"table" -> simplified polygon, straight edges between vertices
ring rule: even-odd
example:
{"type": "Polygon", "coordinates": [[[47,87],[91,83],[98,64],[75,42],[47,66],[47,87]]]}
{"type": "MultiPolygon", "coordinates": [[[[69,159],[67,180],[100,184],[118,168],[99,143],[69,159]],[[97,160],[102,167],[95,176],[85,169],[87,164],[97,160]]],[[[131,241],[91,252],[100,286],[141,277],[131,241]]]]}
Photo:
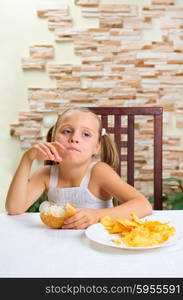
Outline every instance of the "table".
{"type": "Polygon", "coordinates": [[[85,235],[85,230],[60,230],[50,229],[43,225],[41,221],[38,213],[25,213],[21,215],[9,215],[5,212],[0,212],[0,277],[54,277],[58,278],[89,277],[116,277],[124,278],[131,277],[135,278],[162,277],[183,277],[183,240],[181,236],[183,232],[183,210],[171,211],[153,211],[153,216],[159,218],[163,221],[171,221],[176,228],[180,238],[175,245],[148,250],[125,250],[101,245],[89,240],[85,235]]]}

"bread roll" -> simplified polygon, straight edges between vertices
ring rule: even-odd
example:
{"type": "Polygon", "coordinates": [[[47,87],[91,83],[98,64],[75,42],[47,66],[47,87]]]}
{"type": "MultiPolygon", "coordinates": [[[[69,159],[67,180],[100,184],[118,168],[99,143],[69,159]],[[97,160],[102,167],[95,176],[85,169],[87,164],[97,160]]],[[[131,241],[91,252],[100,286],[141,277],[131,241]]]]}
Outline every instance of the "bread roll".
{"type": "Polygon", "coordinates": [[[42,202],[39,209],[40,211],[40,217],[43,223],[49,227],[51,228],[58,229],[62,228],[65,219],[66,219],[72,216],[76,213],[76,210],[72,204],[68,203],[64,206],[61,205],[56,203],[51,203],[47,201],[42,202]]]}

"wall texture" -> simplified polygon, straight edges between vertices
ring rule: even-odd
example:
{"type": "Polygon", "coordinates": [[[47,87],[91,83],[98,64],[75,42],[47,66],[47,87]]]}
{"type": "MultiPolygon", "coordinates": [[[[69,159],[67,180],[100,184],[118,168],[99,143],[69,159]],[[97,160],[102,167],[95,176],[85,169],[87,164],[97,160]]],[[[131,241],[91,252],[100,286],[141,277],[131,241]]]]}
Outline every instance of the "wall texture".
{"type": "MultiPolygon", "coordinates": [[[[21,152],[34,142],[43,140],[47,129],[52,125],[56,117],[56,112],[61,111],[70,105],[85,106],[162,106],[164,110],[164,129],[163,160],[164,177],[175,176],[181,178],[183,174],[182,168],[183,160],[182,140],[183,110],[182,98],[183,91],[183,4],[179,0],[123,1],[92,0],[38,1],[15,1],[19,8],[18,12],[19,18],[15,18],[12,12],[15,5],[13,1],[8,0],[6,4],[0,4],[4,10],[4,22],[7,17],[11,17],[15,22],[13,28],[7,27],[3,33],[4,45],[2,52],[9,60],[5,62],[1,57],[4,67],[2,75],[3,81],[3,113],[2,123],[6,125],[3,137],[4,154],[1,158],[2,174],[5,174],[3,186],[3,203],[7,188],[16,167],[21,152]],[[16,140],[7,136],[8,132],[8,122],[11,123],[11,136],[19,137],[16,140]]],[[[136,149],[136,187],[146,194],[150,194],[149,184],[152,179],[152,120],[148,118],[136,118],[136,137],[138,142],[136,149]]]]}

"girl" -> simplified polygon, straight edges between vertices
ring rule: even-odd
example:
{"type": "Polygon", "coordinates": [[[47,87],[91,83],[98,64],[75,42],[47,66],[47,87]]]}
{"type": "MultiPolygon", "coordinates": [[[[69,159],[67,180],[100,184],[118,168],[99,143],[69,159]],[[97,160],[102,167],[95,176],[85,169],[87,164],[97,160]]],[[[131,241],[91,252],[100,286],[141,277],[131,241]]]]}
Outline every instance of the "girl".
{"type": "Polygon", "coordinates": [[[9,214],[20,214],[26,211],[38,198],[45,191],[47,192],[49,201],[56,202],[65,205],[68,201],[78,208],[76,214],[65,221],[63,228],[83,229],[92,224],[99,222],[102,217],[106,215],[114,217],[128,218],[132,212],[136,213],[140,218],[152,213],[152,208],[147,199],[133,187],[122,180],[115,170],[119,163],[118,155],[114,143],[101,124],[100,118],[92,112],[86,108],[70,108],[58,116],[57,122],[53,128],[50,142],[39,143],[30,148],[24,153],[10,186],[7,196],[6,203],[6,209],[9,214]],[[46,161],[52,161],[53,166],[48,165],[44,166],[33,174],[29,180],[29,176],[32,164],[35,159],[46,161]],[[113,207],[112,197],[119,199],[120,205],[113,207]],[[98,155],[101,161],[95,159],[98,155]]]}

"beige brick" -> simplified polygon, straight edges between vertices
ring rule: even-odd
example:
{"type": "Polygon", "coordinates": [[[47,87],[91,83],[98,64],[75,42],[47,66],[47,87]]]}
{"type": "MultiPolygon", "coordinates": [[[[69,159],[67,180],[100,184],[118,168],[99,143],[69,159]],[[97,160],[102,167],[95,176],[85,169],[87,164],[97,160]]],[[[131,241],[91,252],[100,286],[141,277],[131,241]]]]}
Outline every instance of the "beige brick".
{"type": "Polygon", "coordinates": [[[48,74],[52,77],[59,76],[61,76],[66,75],[64,76],[72,75],[72,70],[73,66],[68,64],[49,64],[48,67],[48,74]]]}
{"type": "Polygon", "coordinates": [[[41,18],[46,18],[56,16],[68,16],[69,12],[69,7],[67,5],[63,5],[62,9],[52,9],[38,10],[37,12],[37,16],[41,18]]]}
{"type": "Polygon", "coordinates": [[[16,136],[31,136],[33,137],[39,134],[40,133],[40,129],[24,128],[17,128],[14,133],[13,135],[16,136]]]}
{"type": "Polygon", "coordinates": [[[45,70],[46,65],[46,61],[43,59],[28,57],[26,58],[22,58],[22,69],[27,70],[36,69],[41,70],[45,70]]]}
{"type": "Polygon", "coordinates": [[[90,64],[97,63],[104,64],[111,63],[113,59],[113,54],[111,53],[101,53],[103,52],[98,53],[97,51],[94,51],[90,52],[83,52],[82,55],[82,63],[85,64],[90,64]]]}
{"type": "Polygon", "coordinates": [[[100,0],[75,0],[75,4],[77,5],[84,6],[91,6],[89,7],[94,6],[98,6],[100,0]]]}
{"type": "Polygon", "coordinates": [[[33,58],[38,58],[42,59],[49,58],[53,58],[54,54],[54,49],[52,45],[32,45],[34,46],[30,46],[30,56],[33,58]]]}
{"type": "Polygon", "coordinates": [[[81,88],[81,86],[80,77],[73,77],[65,76],[63,77],[55,77],[55,78],[57,81],[57,87],[65,89],[66,88],[81,88]]]}
{"type": "Polygon", "coordinates": [[[82,16],[84,17],[88,17],[89,19],[89,17],[93,18],[93,17],[95,18],[100,16],[99,8],[96,6],[83,6],[82,9],[82,16]]]}
{"type": "Polygon", "coordinates": [[[64,29],[71,28],[73,24],[72,18],[71,18],[67,16],[58,16],[54,17],[49,17],[48,20],[48,28],[52,30],[55,29],[53,30],[57,29],[61,29],[59,28],[64,29]]]}
{"type": "Polygon", "coordinates": [[[103,28],[122,28],[123,26],[123,21],[121,17],[119,16],[109,17],[111,18],[107,17],[101,16],[99,20],[100,23],[100,27],[103,28]]]}
{"type": "Polygon", "coordinates": [[[176,2],[176,0],[151,0],[151,4],[154,5],[174,5],[176,2]]]}
{"type": "Polygon", "coordinates": [[[56,28],[55,31],[55,40],[58,41],[72,41],[77,38],[78,38],[80,42],[84,39],[86,39],[87,36],[89,36],[89,34],[83,30],[76,30],[72,28],[68,28],[64,29],[56,28]]]}
{"type": "Polygon", "coordinates": [[[130,18],[124,18],[123,21],[123,26],[124,28],[133,29],[133,30],[136,29],[151,29],[153,28],[152,23],[152,18],[148,17],[140,18],[142,17],[132,17],[130,18]]]}
{"type": "MultiPolygon", "coordinates": [[[[182,29],[182,19],[164,18],[163,20],[162,18],[161,29],[161,30],[165,30],[178,29],[182,29]]],[[[183,7],[181,10],[181,15],[183,12],[183,7]]],[[[177,15],[177,12],[176,13],[177,15]]]]}
{"type": "Polygon", "coordinates": [[[176,171],[172,172],[174,171],[170,172],[171,176],[172,177],[176,177],[182,179],[183,177],[183,171],[179,170],[176,171]]]}
{"type": "Polygon", "coordinates": [[[112,3],[114,4],[100,4],[99,7],[99,12],[104,15],[111,16],[113,14],[115,14],[117,16],[124,16],[122,17],[131,16],[137,16],[138,10],[137,6],[136,5],[120,4],[116,4],[112,3]]]}
{"type": "Polygon", "coordinates": [[[142,15],[143,17],[156,18],[160,18],[164,16],[165,14],[165,7],[154,8],[152,7],[142,7],[142,15]]]}
{"type": "Polygon", "coordinates": [[[183,128],[183,115],[181,116],[176,116],[176,127],[179,128],[183,128]]]}
{"type": "Polygon", "coordinates": [[[174,137],[170,136],[163,136],[163,143],[164,145],[173,146],[180,146],[180,137],[178,136],[172,136],[174,137]]]}
{"type": "Polygon", "coordinates": [[[43,115],[37,112],[33,112],[27,111],[29,112],[19,112],[19,117],[18,119],[20,122],[25,121],[31,121],[42,122],[43,118],[43,115]]]}

